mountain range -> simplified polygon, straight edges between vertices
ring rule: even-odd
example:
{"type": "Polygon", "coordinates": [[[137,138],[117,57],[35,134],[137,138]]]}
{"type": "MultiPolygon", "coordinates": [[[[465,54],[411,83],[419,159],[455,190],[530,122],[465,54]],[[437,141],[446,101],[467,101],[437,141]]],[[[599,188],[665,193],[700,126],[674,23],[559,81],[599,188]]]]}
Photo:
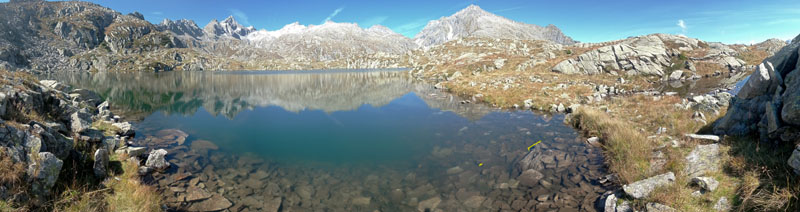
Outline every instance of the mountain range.
{"type": "MultiPolygon", "coordinates": [[[[124,14],[90,2],[70,1],[14,0],[0,5],[0,37],[0,69],[14,70],[19,69],[41,72],[64,70],[91,71],[239,70],[336,69],[371,68],[411,68],[420,63],[420,56],[443,52],[429,52],[435,47],[468,39],[479,39],[547,42],[557,49],[561,46],[577,46],[591,48],[613,44],[618,41],[594,44],[579,43],[563,33],[555,25],[541,26],[514,21],[485,11],[476,5],[471,5],[452,15],[431,21],[412,39],[399,34],[384,26],[376,25],[366,29],[353,23],[339,23],[328,21],[319,25],[302,25],[296,22],[288,24],[278,30],[270,31],[242,25],[232,16],[221,21],[213,20],[201,28],[192,19],[164,20],[157,24],[150,23],[139,13],[124,14]]],[[[578,61],[569,61],[556,70],[575,70],[588,68],[581,66],[570,66],[578,61]]],[[[508,51],[517,49],[531,51],[527,47],[509,46],[508,51]]],[[[660,42],[647,42],[646,45],[655,44],[660,42]]]]}
{"type": "Polygon", "coordinates": [[[29,1],[17,0],[0,4],[0,14],[5,20],[0,26],[0,55],[0,68],[11,69],[27,69],[39,71],[72,70],[104,71],[111,70],[146,70],[199,69],[203,70],[265,68],[281,67],[273,64],[302,64],[298,68],[309,68],[315,65],[345,68],[373,68],[397,63],[400,56],[421,48],[425,48],[466,37],[480,37],[502,39],[546,40],[561,44],[577,43],[552,25],[544,27],[517,22],[492,14],[472,5],[450,16],[428,22],[427,26],[412,39],[399,34],[384,26],[379,25],[363,28],[353,23],[337,23],[328,21],[320,25],[302,25],[296,22],[274,31],[259,30],[251,26],[243,26],[231,16],[221,21],[213,20],[201,28],[192,20],[164,20],[157,24],[148,23],[140,13],[123,14],[93,3],[74,1],[63,2],[29,1]]]}

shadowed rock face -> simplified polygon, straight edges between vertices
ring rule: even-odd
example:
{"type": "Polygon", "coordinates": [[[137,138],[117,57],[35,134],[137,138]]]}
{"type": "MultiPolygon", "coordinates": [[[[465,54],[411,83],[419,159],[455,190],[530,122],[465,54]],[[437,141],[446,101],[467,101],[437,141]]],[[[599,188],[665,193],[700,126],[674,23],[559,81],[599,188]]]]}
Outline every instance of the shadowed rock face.
{"type": "MultiPolygon", "coordinates": [[[[788,45],[763,62],[750,77],[739,93],[733,99],[726,115],[717,122],[714,127],[715,133],[741,136],[746,135],[758,134],[761,141],[775,143],[796,142],[800,137],[800,71],[798,66],[800,51],[800,35],[788,45]]],[[[800,173],[800,151],[795,149],[788,162],[793,167],[797,173],[800,173]]]]}
{"type": "Polygon", "coordinates": [[[54,78],[64,79],[67,83],[93,90],[99,91],[115,105],[129,105],[128,111],[151,111],[162,110],[168,113],[192,114],[202,107],[213,114],[221,114],[231,118],[244,109],[250,109],[254,107],[278,106],[288,111],[296,112],[304,110],[321,110],[327,112],[354,110],[363,105],[382,106],[403,95],[413,92],[432,107],[454,112],[469,119],[476,120],[488,113],[491,109],[479,104],[461,104],[459,99],[440,93],[428,85],[412,80],[405,71],[371,72],[365,72],[278,74],[271,74],[248,72],[224,73],[180,72],[154,74],[150,73],[130,74],[99,73],[94,75],[82,74],[62,74],[50,76],[54,78]],[[160,92],[162,96],[147,95],[160,92]]]}

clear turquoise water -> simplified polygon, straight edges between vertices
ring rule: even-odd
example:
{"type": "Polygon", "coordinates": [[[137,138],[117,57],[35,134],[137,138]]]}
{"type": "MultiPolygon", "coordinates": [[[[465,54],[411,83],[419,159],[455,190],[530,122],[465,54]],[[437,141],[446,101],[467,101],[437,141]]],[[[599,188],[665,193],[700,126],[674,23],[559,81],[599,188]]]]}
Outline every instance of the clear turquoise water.
{"type": "MultiPolygon", "coordinates": [[[[568,195],[577,203],[554,202],[531,202],[528,209],[587,208],[602,191],[595,181],[604,171],[599,151],[585,144],[575,131],[563,123],[563,116],[539,114],[528,111],[505,111],[492,109],[483,104],[463,103],[461,99],[441,92],[408,76],[408,71],[389,71],[319,72],[238,72],[226,73],[172,72],[153,74],[73,74],[51,77],[69,81],[73,86],[95,90],[110,101],[114,111],[137,123],[136,145],[168,149],[173,167],[166,175],[154,177],[157,183],[165,183],[171,174],[189,173],[204,180],[208,192],[218,192],[235,203],[240,203],[251,210],[266,210],[267,206],[247,204],[249,198],[280,197],[282,210],[308,210],[325,209],[340,211],[376,209],[386,211],[405,211],[419,209],[418,202],[439,197],[443,202],[438,208],[447,211],[475,210],[484,211],[520,200],[531,201],[540,195],[568,195]],[[522,187],[517,185],[516,162],[528,152],[527,148],[538,141],[543,141],[534,148],[567,153],[574,160],[567,166],[542,170],[551,186],[522,187]],[[183,144],[160,138],[159,130],[174,129],[186,132],[189,136],[183,144]],[[206,139],[220,148],[209,153],[195,149],[192,142],[206,139]],[[478,209],[465,206],[466,197],[477,196],[487,199],[478,209]],[[370,197],[370,204],[353,203],[358,197],[370,197]],[[297,189],[312,186],[311,198],[297,189]],[[259,170],[267,172],[268,178],[255,177],[259,170]],[[280,184],[277,190],[268,191],[272,183],[280,184]]],[[[168,195],[179,196],[180,192],[171,194],[170,183],[161,185],[168,195]]],[[[187,207],[194,203],[174,203],[173,208],[187,207]]]]}

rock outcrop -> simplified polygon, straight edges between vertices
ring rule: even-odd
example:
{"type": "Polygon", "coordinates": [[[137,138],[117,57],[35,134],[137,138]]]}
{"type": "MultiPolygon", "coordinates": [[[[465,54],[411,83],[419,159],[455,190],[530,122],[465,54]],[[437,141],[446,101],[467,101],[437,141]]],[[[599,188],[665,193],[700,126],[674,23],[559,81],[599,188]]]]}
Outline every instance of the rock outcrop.
{"type": "Polygon", "coordinates": [[[599,74],[604,73],[634,75],[669,76],[668,79],[673,80],[683,79],[682,75],[697,72],[693,62],[701,61],[718,64],[731,70],[737,69],[744,66],[745,62],[735,57],[738,52],[723,44],[717,43],[708,43],[695,39],[682,36],[663,34],[651,34],[653,35],[639,36],[617,41],[579,55],[575,58],[564,60],[551,69],[555,72],[570,74],[599,74]],[[689,58],[684,53],[702,49],[706,50],[705,56],[697,58],[689,58]]]}
{"type": "Polygon", "coordinates": [[[757,134],[762,142],[780,143],[789,142],[797,142],[800,137],[800,71],[798,66],[800,51],[800,35],[788,45],[784,47],[773,56],[766,59],[759,65],[739,92],[731,101],[727,114],[714,125],[714,133],[741,136],[753,134],[757,134]]]}

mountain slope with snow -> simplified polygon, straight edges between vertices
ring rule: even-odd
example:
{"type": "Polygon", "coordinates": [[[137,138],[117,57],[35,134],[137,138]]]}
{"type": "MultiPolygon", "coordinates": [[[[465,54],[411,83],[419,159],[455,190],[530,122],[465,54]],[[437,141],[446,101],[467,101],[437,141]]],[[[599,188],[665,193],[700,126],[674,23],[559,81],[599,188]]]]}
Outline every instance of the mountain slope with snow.
{"type": "Polygon", "coordinates": [[[289,24],[278,30],[274,31],[260,30],[252,33],[242,38],[256,47],[268,49],[285,57],[306,60],[317,60],[322,61],[374,54],[400,54],[416,48],[415,44],[409,39],[383,26],[377,25],[367,29],[362,28],[352,23],[337,23],[329,21],[321,25],[312,25],[306,26],[295,23],[289,24]]]}
{"type": "Polygon", "coordinates": [[[502,39],[525,40],[547,40],[562,44],[572,44],[577,42],[563,34],[558,28],[553,25],[549,25],[545,27],[513,21],[508,19],[488,12],[475,5],[471,5],[466,8],[450,16],[431,21],[415,36],[414,40],[416,44],[422,47],[428,47],[465,37],[497,38],[502,39]]]}

